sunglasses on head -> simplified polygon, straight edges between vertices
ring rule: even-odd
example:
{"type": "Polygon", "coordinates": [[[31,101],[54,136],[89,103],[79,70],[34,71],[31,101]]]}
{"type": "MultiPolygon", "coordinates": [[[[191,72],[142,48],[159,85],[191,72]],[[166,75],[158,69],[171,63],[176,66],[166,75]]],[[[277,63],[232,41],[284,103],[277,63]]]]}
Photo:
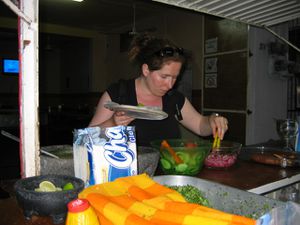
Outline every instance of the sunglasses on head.
{"type": "Polygon", "coordinates": [[[181,55],[183,55],[183,49],[181,48],[166,47],[159,50],[160,51],[155,52],[155,55],[162,57],[168,56],[169,57],[181,55]]]}

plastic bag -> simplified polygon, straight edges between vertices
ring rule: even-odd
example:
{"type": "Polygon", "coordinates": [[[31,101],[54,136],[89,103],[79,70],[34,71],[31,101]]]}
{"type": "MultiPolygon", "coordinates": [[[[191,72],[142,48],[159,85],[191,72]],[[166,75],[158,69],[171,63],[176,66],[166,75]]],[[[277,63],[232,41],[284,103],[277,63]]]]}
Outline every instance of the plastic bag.
{"type": "Polygon", "coordinates": [[[269,212],[262,216],[258,219],[256,224],[259,225],[295,225],[300,224],[300,205],[291,201],[290,201],[283,205],[284,206],[274,208],[269,212]]]}
{"type": "Polygon", "coordinates": [[[75,176],[83,180],[87,186],[112,181],[119,177],[129,176],[137,174],[137,159],[136,140],[134,127],[128,126],[118,126],[114,127],[110,127],[102,129],[99,127],[90,127],[88,128],[75,130],[74,135],[73,148],[75,176]]]}

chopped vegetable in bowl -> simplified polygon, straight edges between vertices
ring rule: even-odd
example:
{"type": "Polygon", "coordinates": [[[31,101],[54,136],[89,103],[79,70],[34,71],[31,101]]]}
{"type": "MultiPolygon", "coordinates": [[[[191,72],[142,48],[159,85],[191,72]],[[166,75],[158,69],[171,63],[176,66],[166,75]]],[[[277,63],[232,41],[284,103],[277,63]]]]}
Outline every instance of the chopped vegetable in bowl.
{"type": "Polygon", "coordinates": [[[220,146],[216,147],[218,148],[213,148],[209,155],[205,158],[204,165],[208,168],[214,168],[223,169],[228,168],[235,164],[236,160],[237,162],[238,155],[241,149],[242,145],[242,144],[236,142],[226,141],[222,141],[220,146]]]}
{"type": "Polygon", "coordinates": [[[172,139],[166,140],[158,140],[150,143],[152,146],[160,151],[160,164],[162,169],[165,174],[188,175],[197,175],[203,166],[203,163],[210,149],[211,145],[209,141],[201,140],[196,140],[172,139]]]}

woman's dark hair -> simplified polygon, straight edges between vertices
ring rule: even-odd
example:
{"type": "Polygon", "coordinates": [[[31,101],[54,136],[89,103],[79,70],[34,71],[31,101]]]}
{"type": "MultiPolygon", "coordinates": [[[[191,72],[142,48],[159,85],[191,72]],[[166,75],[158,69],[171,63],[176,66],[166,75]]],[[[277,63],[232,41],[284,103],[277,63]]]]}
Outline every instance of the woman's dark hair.
{"type": "Polygon", "coordinates": [[[129,60],[136,63],[140,66],[143,64],[147,64],[150,70],[157,70],[161,69],[164,64],[169,61],[181,62],[183,66],[186,62],[186,58],[183,49],[178,47],[173,43],[169,40],[155,37],[146,33],[137,36],[134,38],[131,44],[128,55],[129,55],[129,60]]]}

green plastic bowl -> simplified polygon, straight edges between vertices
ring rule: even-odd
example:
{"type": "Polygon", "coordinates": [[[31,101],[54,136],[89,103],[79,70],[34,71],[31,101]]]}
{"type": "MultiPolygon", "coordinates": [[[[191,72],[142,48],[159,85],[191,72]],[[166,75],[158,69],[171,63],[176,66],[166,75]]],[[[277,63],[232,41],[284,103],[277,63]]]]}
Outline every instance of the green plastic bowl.
{"type": "Polygon", "coordinates": [[[189,175],[191,176],[196,175],[199,173],[203,166],[204,161],[211,148],[211,142],[204,140],[198,140],[176,139],[166,139],[166,140],[175,152],[175,153],[182,161],[182,163],[176,163],[173,156],[170,153],[167,148],[161,146],[162,140],[156,140],[151,142],[151,146],[159,150],[160,154],[160,165],[162,170],[164,174],[173,175],[189,175]]]}

